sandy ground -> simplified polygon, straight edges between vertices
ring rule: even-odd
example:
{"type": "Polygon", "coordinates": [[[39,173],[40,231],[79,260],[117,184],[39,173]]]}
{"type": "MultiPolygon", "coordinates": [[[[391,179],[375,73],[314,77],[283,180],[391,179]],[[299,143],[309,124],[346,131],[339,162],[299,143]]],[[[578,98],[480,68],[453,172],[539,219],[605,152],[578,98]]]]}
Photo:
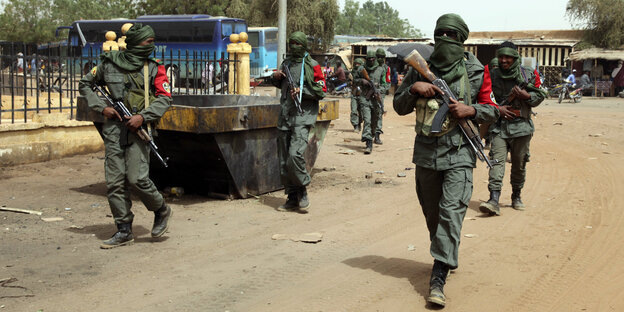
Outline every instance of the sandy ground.
{"type": "MultiPolygon", "coordinates": [[[[411,162],[414,116],[396,116],[389,97],[385,106],[391,109],[384,121],[384,144],[376,147],[371,155],[365,155],[358,134],[352,132],[348,119],[348,100],[341,100],[340,119],[335,121],[327,136],[315,168],[310,194],[312,205],[308,214],[278,212],[274,209],[286,200],[281,191],[246,200],[220,201],[192,195],[168,199],[175,212],[169,233],[156,242],[149,237],[153,216],[135,199],[135,245],[103,251],[98,245],[115,231],[106,200],[102,153],[63,159],[46,163],[0,168],[0,205],[43,211],[42,216],[0,211],[0,311],[428,311],[425,299],[432,260],[429,251],[428,234],[414,189],[414,171],[411,162]],[[297,235],[315,232],[324,235],[317,244],[271,239],[274,234],[297,235]],[[63,217],[62,221],[46,222],[40,217],[63,217]],[[352,155],[342,153],[353,149],[352,155]]],[[[623,139],[624,99],[584,99],[581,104],[545,102],[539,107],[523,199],[528,208],[523,213],[509,208],[511,191],[506,176],[500,217],[486,217],[478,211],[478,204],[488,197],[486,167],[480,163],[474,172],[474,193],[463,226],[459,268],[450,275],[446,288],[448,311],[624,311],[624,205],[616,194],[624,189],[623,139]]]]}

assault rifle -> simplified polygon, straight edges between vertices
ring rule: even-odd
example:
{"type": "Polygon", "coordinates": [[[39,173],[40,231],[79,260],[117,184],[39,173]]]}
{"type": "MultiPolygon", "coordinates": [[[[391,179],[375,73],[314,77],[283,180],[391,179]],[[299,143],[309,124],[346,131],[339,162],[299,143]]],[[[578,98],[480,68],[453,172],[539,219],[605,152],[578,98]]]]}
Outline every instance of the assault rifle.
{"type": "MultiPolygon", "coordinates": [[[[96,84],[94,84],[94,89],[100,92],[110,105],[111,107],[115,109],[120,116],[125,120],[125,116],[132,117],[131,113],[122,101],[116,101],[112,99],[108,91],[104,89],[96,84]]],[[[148,143],[151,150],[158,160],[162,163],[164,167],[168,167],[166,160],[158,153],[158,148],[151,137],[146,130],[141,127],[137,130],[137,134],[140,138],[148,143]]]]}
{"type": "Polygon", "coordinates": [[[361,74],[364,79],[370,83],[371,87],[370,91],[366,94],[366,98],[370,99],[371,97],[377,101],[382,112],[383,114],[384,110],[384,104],[382,100],[380,92],[377,89],[374,82],[371,80],[369,75],[366,69],[362,68],[361,74]]]}
{"type": "MultiPolygon", "coordinates": [[[[291,90],[295,90],[296,86],[292,77],[292,75],[287,64],[283,64],[283,71],[285,74],[287,79],[288,85],[288,89],[291,90]]],[[[299,114],[302,115],[304,114],[303,109],[302,110],[300,99],[296,96],[292,96],[293,99],[296,107],[299,114]]],[[[303,62],[301,66],[304,66],[303,62]]]]}
{"type": "MultiPolygon", "coordinates": [[[[449,104],[451,103],[451,99],[458,100],[444,80],[437,77],[432,73],[423,57],[415,49],[411,53],[404,57],[404,61],[411,66],[434,85],[441,89],[443,92],[442,96],[443,103],[439,108],[433,120],[431,130],[432,133],[437,133],[441,132],[442,125],[449,110],[449,104]]],[[[464,136],[470,144],[476,155],[480,161],[485,161],[488,167],[491,168],[492,164],[485,153],[483,148],[483,144],[478,131],[475,126],[474,123],[466,118],[459,120],[459,126],[464,136]]]]}

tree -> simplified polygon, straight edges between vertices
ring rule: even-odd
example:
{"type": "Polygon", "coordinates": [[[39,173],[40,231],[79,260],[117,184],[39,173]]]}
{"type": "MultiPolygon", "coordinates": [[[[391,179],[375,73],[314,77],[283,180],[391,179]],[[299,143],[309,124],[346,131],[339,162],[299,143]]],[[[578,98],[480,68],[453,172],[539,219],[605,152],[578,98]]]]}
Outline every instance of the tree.
{"type": "Polygon", "coordinates": [[[382,35],[392,37],[422,37],[422,33],[411,25],[408,20],[399,18],[398,11],[390,7],[386,1],[376,3],[371,0],[364,2],[360,9],[360,3],[355,0],[346,0],[344,7],[338,18],[335,32],[339,34],[350,35],[382,35]]]}
{"type": "Polygon", "coordinates": [[[624,48],[624,0],[569,0],[566,9],[566,15],[568,15],[571,21],[581,26],[585,30],[584,39],[597,47],[611,49],[624,48]]]}
{"type": "Polygon", "coordinates": [[[0,17],[0,38],[9,41],[20,41],[30,43],[41,43],[60,40],[54,36],[57,27],[70,25],[73,21],[81,19],[109,19],[115,17],[133,17],[138,8],[135,0],[113,0],[105,1],[77,0],[8,0],[0,17]]]}

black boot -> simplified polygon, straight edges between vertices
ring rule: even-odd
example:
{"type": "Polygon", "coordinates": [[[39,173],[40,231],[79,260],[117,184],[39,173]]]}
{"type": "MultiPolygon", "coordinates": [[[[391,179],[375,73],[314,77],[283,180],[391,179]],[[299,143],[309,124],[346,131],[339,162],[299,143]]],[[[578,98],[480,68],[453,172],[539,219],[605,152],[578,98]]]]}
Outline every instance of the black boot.
{"type": "Polygon", "coordinates": [[[360,125],[358,124],[359,125],[355,125],[354,128],[354,132],[359,133],[360,131],[360,125]]]}
{"type": "Polygon", "coordinates": [[[373,147],[373,143],[372,140],[366,140],[366,147],[364,153],[365,154],[371,154],[372,152],[373,147]]]}
{"type": "Polygon", "coordinates": [[[427,302],[443,307],[445,306],[445,296],[443,290],[449,270],[449,268],[446,264],[435,259],[431,275],[429,295],[427,299],[427,302]]]}
{"type": "Polygon", "coordinates": [[[486,202],[480,204],[479,208],[481,212],[499,216],[500,214],[499,202],[500,192],[499,190],[494,190],[490,191],[490,199],[486,202]]]}
{"type": "Polygon", "coordinates": [[[163,203],[163,206],[158,210],[154,212],[155,214],[153,227],[151,232],[151,236],[155,238],[160,237],[167,231],[168,227],[168,222],[172,214],[172,209],[165,203],[163,203]]]}
{"type": "Polygon", "coordinates": [[[376,133],[374,139],[374,143],[378,145],[382,145],[383,143],[380,138],[380,133],[376,133]]]}
{"type": "Polygon", "coordinates": [[[295,191],[288,194],[288,198],[285,204],[279,207],[278,210],[283,211],[291,211],[295,210],[300,207],[299,206],[299,199],[298,192],[295,191]]]}
{"type": "Polygon", "coordinates": [[[305,186],[304,186],[300,192],[300,196],[299,198],[298,205],[300,210],[306,210],[309,208],[310,204],[309,199],[308,201],[307,190],[305,186]]]}
{"type": "Polygon", "coordinates": [[[134,238],[132,232],[132,223],[118,223],[117,226],[118,230],[110,239],[103,241],[100,247],[103,249],[109,249],[121,246],[133,244],[134,238]]]}
{"type": "Polygon", "coordinates": [[[525,210],[525,206],[522,201],[521,198],[521,189],[513,189],[511,198],[512,200],[512,208],[522,211],[525,210]]]}

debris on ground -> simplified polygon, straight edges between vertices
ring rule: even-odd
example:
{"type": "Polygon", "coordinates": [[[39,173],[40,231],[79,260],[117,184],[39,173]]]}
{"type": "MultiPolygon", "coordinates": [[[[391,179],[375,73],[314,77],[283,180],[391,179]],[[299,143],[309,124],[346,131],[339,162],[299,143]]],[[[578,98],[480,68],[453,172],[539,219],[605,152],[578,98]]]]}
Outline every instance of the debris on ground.
{"type": "Polygon", "coordinates": [[[1,208],[0,206],[0,211],[7,211],[21,213],[29,214],[42,215],[42,212],[38,211],[31,210],[18,208],[13,208],[2,206],[1,208]]]}
{"type": "Polygon", "coordinates": [[[274,234],[272,237],[273,240],[291,240],[295,242],[316,243],[320,242],[322,240],[323,234],[318,232],[312,232],[314,233],[292,234],[274,234]]]}

